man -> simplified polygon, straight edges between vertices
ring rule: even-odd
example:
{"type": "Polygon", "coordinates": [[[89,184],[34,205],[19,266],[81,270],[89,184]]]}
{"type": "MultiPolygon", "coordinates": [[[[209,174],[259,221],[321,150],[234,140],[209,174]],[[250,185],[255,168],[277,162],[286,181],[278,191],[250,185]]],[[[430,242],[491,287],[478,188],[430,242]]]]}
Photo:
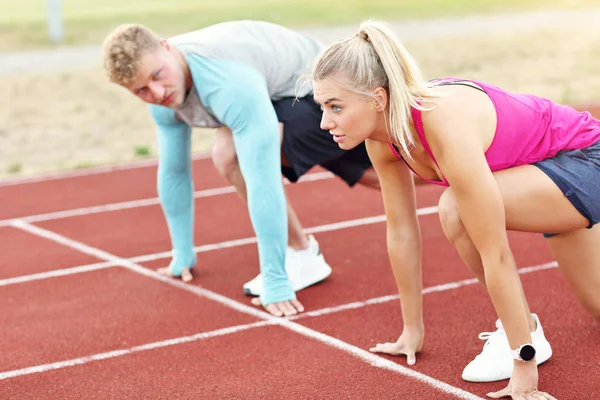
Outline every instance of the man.
{"type": "Polygon", "coordinates": [[[363,146],[349,152],[340,150],[329,134],[319,128],[321,111],[312,98],[310,88],[305,86],[295,90],[298,78],[309,71],[311,63],[323,46],[315,39],[270,23],[255,21],[233,21],[215,25],[166,40],[160,38],[143,25],[121,25],[104,40],[104,66],[110,80],[124,87],[149,104],[150,112],[158,128],[159,167],[158,172],[158,193],[168,225],[173,248],[173,258],[169,266],[158,270],[162,274],[192,280],[190,270],[196,263],[193,241],[193,198],[190,137],[192,127],[217,128],[212,155],[215,166],[248,204],[249,213],[257,237],[261,273],[243,286],[246,294],[261,296],[252,302],[263,305],[273,316],[292,315],[304,310],[294,293],[325,278],[332,272],[321,253],[314,237],[305,235],[293,209],[286,201],[280,172],[293,182],[315,165],[321,165],[342,178],[351,186],[357,183],[376,188],[380,185],[363,146]]]}

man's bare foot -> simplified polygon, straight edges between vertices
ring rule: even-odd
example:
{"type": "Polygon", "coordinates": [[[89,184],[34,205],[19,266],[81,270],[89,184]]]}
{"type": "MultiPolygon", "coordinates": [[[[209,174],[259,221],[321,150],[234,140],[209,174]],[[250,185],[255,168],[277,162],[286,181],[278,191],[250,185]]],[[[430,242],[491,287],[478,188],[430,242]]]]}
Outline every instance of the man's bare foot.
{"type": "MultiPolygon", "coordinates": [[[[190,282],[193,278],[193,276],[189,268],[183,268],[182,272],[180,276],[183,282],[190,282]]],[[[158,273],[164,276],[166,276],[176,278],[171,272],[169,267],[167,266],[168,267],[159,268],[155,271],[158,273]]]]}
{"type": "MultiPolygon", "coordinates": [[[[285,316],[292,316],[304,311],[303,306],[298,300],[294,299],[292,300],[279,302],[266,305],[264,308],[271,314],[278,317],[285,316]]],[[[260,297],[256,297],[251,299],[251,303],[256,306],[261,306],[262,304],[260,297]]]]}

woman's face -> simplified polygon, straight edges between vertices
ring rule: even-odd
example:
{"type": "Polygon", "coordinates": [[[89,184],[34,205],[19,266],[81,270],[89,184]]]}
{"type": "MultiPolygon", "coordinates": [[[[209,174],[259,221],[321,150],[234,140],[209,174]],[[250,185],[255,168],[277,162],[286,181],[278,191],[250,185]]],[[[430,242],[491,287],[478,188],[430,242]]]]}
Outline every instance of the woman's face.
{"type": "Polygon", "coordinates": [[[313,82],[314,98],[316,102],[320,104],[323,111],[320,128],[329,131],[340,148],[350,150],[369,138],[378,126],[378,120],[382,115],[374,98],[356,93],[346,89],[339,84],[337,80],[327,78],[322,80],[313,82]]]}

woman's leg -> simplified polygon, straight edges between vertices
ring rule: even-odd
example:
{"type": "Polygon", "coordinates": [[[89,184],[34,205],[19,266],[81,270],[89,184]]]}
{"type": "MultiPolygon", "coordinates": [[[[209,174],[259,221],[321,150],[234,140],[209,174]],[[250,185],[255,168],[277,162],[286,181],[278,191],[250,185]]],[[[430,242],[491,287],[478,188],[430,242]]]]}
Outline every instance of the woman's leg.
{"type": "Polygon", "coordinates": [[[560,269],[582,305],[600,323],[600,224],[591,229],[582,229],[547,238],[553,255],[559,264],[560,269]]]}
{"type": "MultiPolygon", "coordinates": [[[[477,250],[467,232],[456,210],[456,205],[454,196],[452,190],[448,189],[441,196],[439,202],[439,215],[441,224],[445,234],[449,241],[453,244],[463,261],[476,277],[486,290],[485,276],[481,258],[477,250]]],[[[523,300],[526,306],[527,315],[530,315],[529,322],[531,331],[536,330],[536,324],[533,318],[523,292],[522,294],[523,300]]]]}
{"type": "MultiPolygon", "coordinates": [[[[537,167],[528,165],[497,172],[495,176],[504,202],[507,229],[528,232],[563,232],[563,234],[553,237],[552,241],[558,243],[551,248],[560,256],[561,268],[571,283],[571,275],[577,276],[579,280],[584,281],[586,276],[593,280],[593,273],[600,276],[600,246],[596,252],[581,239],[591,237],[584,234],[577,235],[573,233],[565,236],[573,238],[569,240],[555,239],[567,232],[579,231],[588,225],[587,219],[580,214],[551,179],[537,167]],[[586,259],[583,255],[574,263],[569,257],[569,246],[580,246],[586,249],[585,253],[590,256],[586,259]],[[586,261],[586,267],[580,267],[576,264],[586,261]]],[[[458,214],[452,189],[448,188],[441,197],[439,204],[440,221],[447,237],[453,244],[463,260],[479,280],[485,285],[485,281],[482,262],[458,214]]]]}

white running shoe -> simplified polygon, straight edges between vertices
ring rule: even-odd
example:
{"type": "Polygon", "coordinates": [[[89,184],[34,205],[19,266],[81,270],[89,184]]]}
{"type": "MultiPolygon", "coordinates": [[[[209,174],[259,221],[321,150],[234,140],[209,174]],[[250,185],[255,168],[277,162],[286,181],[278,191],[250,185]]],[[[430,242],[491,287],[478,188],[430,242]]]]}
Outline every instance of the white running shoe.
{"type": "MultiPolygon", "coordinates": [[[[474,382],[492,382],[511,378],[514,363],[506,333],[499,319],[496,322],[496,332],[483,332],[479,334],[479,338],[486,341],[482,352],[463,369],[462,378],[467,381],[474,382]]],[[[536,350],[536,361],[538,365],[548,360],[552,355],[552,350],[550,344],[545,337],[544,332],[538,317],[536,314],[532,314],[537,324],[536,331],[531,333],[533,344],[536,350]]]]}
{"type": "MultiPolygon", "coordinates": [[[[299,291],[323,280],[331,274],[332,270],[325,260],[319,249],[319,245],[313,235],[308,235],[309,249],[297,251],[289,246],[286,251],[286,260],[285,269],[294,291],[299,291]]],[[[243,290],[246,295],[259,296],[262,292],[262,277],[260,272],[256,277],[243,285],[243,290]]]]}

